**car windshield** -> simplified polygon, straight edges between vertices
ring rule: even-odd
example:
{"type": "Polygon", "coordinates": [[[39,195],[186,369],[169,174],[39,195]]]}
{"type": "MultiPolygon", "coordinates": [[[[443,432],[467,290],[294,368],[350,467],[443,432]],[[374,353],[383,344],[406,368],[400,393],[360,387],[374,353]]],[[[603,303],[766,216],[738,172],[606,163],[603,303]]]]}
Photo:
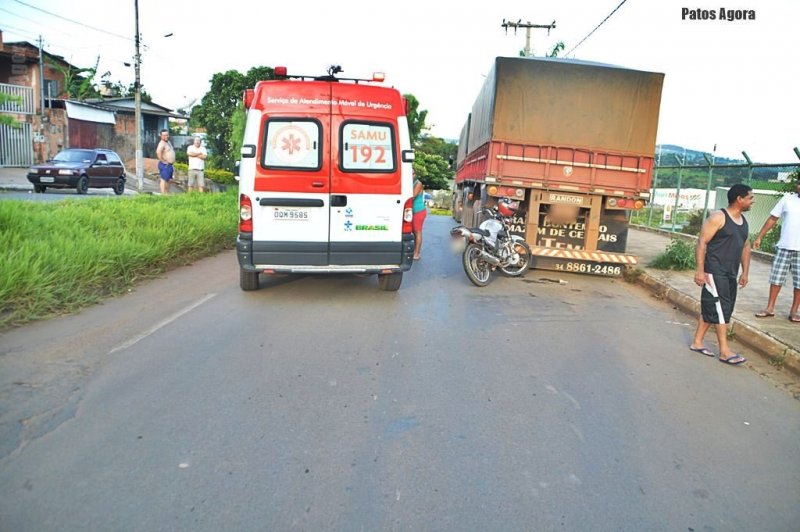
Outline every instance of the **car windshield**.
{"type": "Polygon", "coordinates": [[[91,163],[94,157],[92,150],[65,150],[60,152],[54,157],[53,162],[85,163],[91,163]]]}

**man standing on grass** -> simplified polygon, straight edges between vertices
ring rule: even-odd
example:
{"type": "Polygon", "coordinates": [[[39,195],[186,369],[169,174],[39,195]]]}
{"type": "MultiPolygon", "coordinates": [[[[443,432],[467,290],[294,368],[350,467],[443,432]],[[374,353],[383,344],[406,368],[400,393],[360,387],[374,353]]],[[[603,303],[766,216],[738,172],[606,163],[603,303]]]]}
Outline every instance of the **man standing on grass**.
{"type": "Polygon", "coordinates": [[[749,210],[754,202],[752,188],[743,184],[735,184],[729,189],[727,196],[729,203],[728,207],[712,213],[703,225],[696,245],[696,259],[697,267],[694,279],[696,284],[702,287],[701,298],[701,313],[690,349],[710,357],[715,354],[704,346],[703,339],[709,328],[714,325],[719,347],[719,360],[727,364],[736,365],[746,362],[745,358],[731,351],[727,339],[727,326],[730,321],[737,295],[737,278],[741,264],[741,275],[738,279],[738,286],[743,288],[747,285],[750,260],[749,235],[749,228],[743,213],[749,210]]]}
{"type": "Polygon", "coordinates": [[[782,219],[780,238],[776,246],[776,251],[771,270],[769,280],[770,286],[767,307],[754,315],[758,318],[774,317],[777,298],[789,271],[791,271],[794,289],[793,298],[788,319],[794,323],[800,323],[800,315],[798,311],[800,304],[800,176],[798,176],[795,193],[783,196],[772,210],[753,243],[754,249],[759,249],[763,238],[779,219],[782,219]]]}
{"type": "Polygon", "coordinates": [[[169,140],[169,131],[163,128],[160,133],[160,139],[156,151],[156,158],[159,160],[158,165],[160,180],[160,188],[161,194],[166,194],[169,192],[170,182],[174,175],[175,152],[169,140]]]}
{"type": "Polygon", "coordinates": [[[204,171],[205,160],[207,157],[207,150],[202,145],[200,137],[195,137],[192,145],[187,148],[188,164],[188,187],[189,191],[194,190],[201,192],[205,192],[204,171]]]}

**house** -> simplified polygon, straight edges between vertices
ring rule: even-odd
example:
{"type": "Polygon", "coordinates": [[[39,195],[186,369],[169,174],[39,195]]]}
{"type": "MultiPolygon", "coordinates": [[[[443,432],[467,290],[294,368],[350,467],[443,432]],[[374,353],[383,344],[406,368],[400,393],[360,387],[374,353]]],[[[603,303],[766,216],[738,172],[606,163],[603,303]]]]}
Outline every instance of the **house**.
{"type": "MultiPolygon", "coordinates": [[[[115,150],[129,165],[135,159],[136,137],[134,98],[101,98],[78,101],[66,98],[64,73],[78,69],[60,57],[43,52],[45,60],[40,68],[39,48],[27,42],[3,43],[0,30],[0,92],[10,95],[15,99],[0,105],[0,112],[15,118],[21,127],[0,126],[0,166],[28,166],[51,159],[59,150],[66,148],[97,147],[115,150]],[[40,76],[40,69],[44,71],[44,76],[40,76]]],[[[153,157],[161,129],[168,128],[169,118],[187,118],[153,102],[141,102],[143,157],[153,157]]]]}
{"type": "Polygon", "coordinates": [[[61,124],[48,122],[42,105],[44,89],[50,97],[58,97],[64,89],[64,72],[75,68],[61,57],[44,52],[42,64],[40,65],[39,48],[27,42],[4,43],[0,30],[0,92],[14,99],[0,104],[0,112],[16,120],[17,128],[0,124],[0,166],[28,166],[34,162],[35,143],[41,144],[46,129],[56,134],[60,133],[61,124]]]}

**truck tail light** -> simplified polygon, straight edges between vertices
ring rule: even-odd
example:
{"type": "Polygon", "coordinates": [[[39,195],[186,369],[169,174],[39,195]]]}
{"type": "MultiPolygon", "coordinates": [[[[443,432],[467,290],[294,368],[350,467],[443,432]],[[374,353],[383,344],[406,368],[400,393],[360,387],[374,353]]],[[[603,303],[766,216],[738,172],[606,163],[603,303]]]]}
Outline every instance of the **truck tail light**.
{"type": "Polygon", "coordinates": [[[402,233],[412,233],[413,231],[412,225],[413,217],[413,198],[409,198],[405,203],[403,212],[403,216],[402,233]]]}
{"type": "Polygon", "coordinates": [[[252,214],[252,203],[249,197],[244,194],[240,194],[240,199],[239,203],[240,209],[239,232],[244,233],[252,233],[253,229],[252,214]]]}
{"type": "Polygon", "coordinates": [[[645,201],[640,199],[641,200],[636,200],[634,203],[634,209],[638,210],[642,209],[645,205],[646,202],[645,201]]]}

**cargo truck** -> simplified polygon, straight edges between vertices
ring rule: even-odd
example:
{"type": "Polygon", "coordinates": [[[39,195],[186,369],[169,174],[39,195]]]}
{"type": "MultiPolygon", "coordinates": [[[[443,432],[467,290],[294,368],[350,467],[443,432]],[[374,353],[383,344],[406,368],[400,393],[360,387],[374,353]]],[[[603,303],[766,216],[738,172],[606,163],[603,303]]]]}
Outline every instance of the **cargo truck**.
{"type": "Polygon", "coordinates": [[[642,209],[649,201],[663,74],[582,61],[550,58],[497,57],[462,129],[459,140],[453,196],[453,217],[464,225],[477,226],[481,220],[480,210],[495,204],[499,198],[508,197],[523,203],[512,223],[514,232],[524,237],[532,249],[534,268],[619,277],[626,266],[636,266],[638,258],[626,252],[628,211],[642,209]]]}

